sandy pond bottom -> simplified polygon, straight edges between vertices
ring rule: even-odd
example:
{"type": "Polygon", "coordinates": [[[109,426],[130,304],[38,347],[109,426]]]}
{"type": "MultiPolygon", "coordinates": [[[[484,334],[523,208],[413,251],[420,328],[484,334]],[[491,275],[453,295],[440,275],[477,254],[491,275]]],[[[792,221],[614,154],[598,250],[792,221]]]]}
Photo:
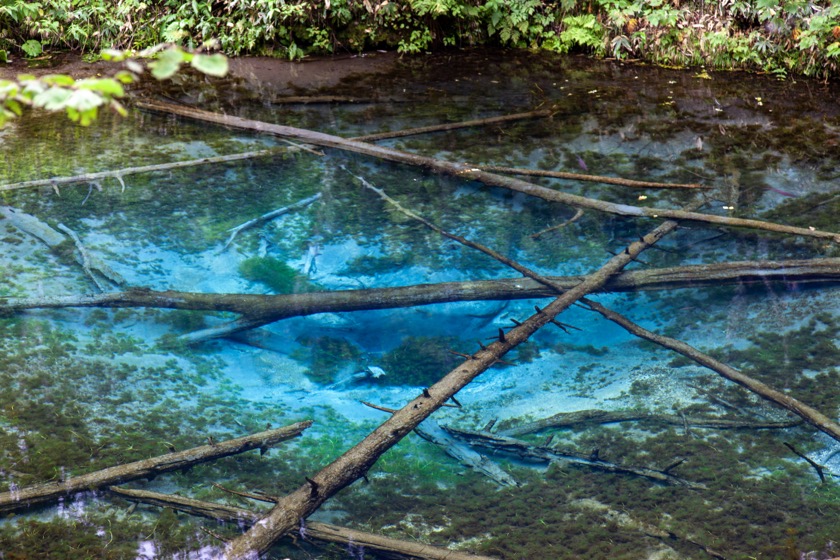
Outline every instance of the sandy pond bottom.
{"type": "MultiPolygon", "coordinates": [[[[462,408],[442,408],[428,425],[500,432],[557,414],[596,409],[685,418],[684,423],[640,422],[544,429],[521,440],[620,464],[664,469],[706,489],[694,490],[559,461],[548,467],[477,449],[517,485],[501,486],[413,433],[382,458],[367,477],[343,491],[311,518],[506,558],[829,558],[840,535],[839,446],[811,428],[723,430],[691,426],[691,418],[713,417],[766,423],[790,418],[710,372],[637,340],[582,308],[571,308],[560,319],[579,328],[567,334],[550,326],[458,394],[462,408]],[[784,442],[825,466],[825,484],[784,442]]],[[[279,445],[262,457],[256,451],[131,485],[255,508],[265,506],[225,493],[211,484],[281,497],[359,440],[385,418],[362,401],[397,409],[459,362],[449,351],[468,352],[545,301],[451,303],[404,309],[321,314],[284,320],[236,337],[183,347],[176,336],[230,321],[231,314],[144,309],[40,309],[0,318],[2,336],[0,480],[8,489],[75,474],[303,420],[316,422],[301,439],[279,445]]],[[[784,127],[809,127],[826,142],[840,130],[834,108],[810,105],[822,124],[789,109],[798,89],[754,78],[701,80],[691,73],[492,52],[402,60],[388,54],[291,66],[263,60],[235,62],[236,79],[219,85],[180,84],[169,93],[216,109],[346,135],[528,110],[552,102],[562,118],[395,141],[390,145],[453,160],[534,166],[675,181],[704,180],[716,186],[708,212],[736,204],[748,218],[782,210],[780,221],[802,219],[823,228],[834,211],[828,156],[808,160],[822,146],[775,141],[784,127]],[[340,95],[385,103],[287,105],[277,99],[287,95],[340,95]]],[[[294,152],[274,159],[125,178],[126,190],[115,182],[10,193],[4,203],[53,226],[64,223],[132,286],[213,293],[272,293],[280,279],[295,289],[353,289],[515,276],[501,267],[419,227],[365,193],[342,166],[384,188],[436,223],[481,241],[547,274],[585,274],[654,225],[588,214],[539,243],[530,234],[570,218],[573,211],[528,198],[336,152],[294,152]],[[319,191],[320,202],[245,233],[224,250],[229,228],[319,191]]],[[[836,288],[775,284],[597,296],[598,300],[654,330],[678,337],[836,417],[840,388],[836,288]]],[[[4,558],[195,558],[242,529],[119,501],[98,492],[42,509],[19,512],[0,524],[0,551],[4,558]]],[[[58,118],[37,117],[0,133],[7,182],[263,148],[276,141],[136,112],[127,122],[104,120],[89,130],[74,129],[58,118]]],[[[832,246],[694,226],[682,228],[643,257],[652,267],[746,259],[838,256],[832,246]]],[[[6,223],[3,232],[3,296],[45,298],[94,292],[82,268],[47,250],[39,240],[6,223]]],[[[687,195],[545,182],[574,192],[634,204],[681,205],[687,195]]],[[[299,537],[273,552],[275,558],[358,558],[359,550],[309,543],[299,537]]]]}

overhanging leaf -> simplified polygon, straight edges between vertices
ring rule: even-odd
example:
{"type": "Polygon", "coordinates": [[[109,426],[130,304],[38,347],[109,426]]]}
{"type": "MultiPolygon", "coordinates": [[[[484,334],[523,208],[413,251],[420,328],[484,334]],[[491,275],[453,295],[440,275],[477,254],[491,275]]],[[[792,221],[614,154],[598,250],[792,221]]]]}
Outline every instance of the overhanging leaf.
{"type": "Polygon", "coordinates": [[[199,71],[212,76],[222,77],[226,75],[228,71],[228,61],[226,57],[220,54],[206,55],[196,54],[193,58],[191,62],[192,67],[199,71]]]}

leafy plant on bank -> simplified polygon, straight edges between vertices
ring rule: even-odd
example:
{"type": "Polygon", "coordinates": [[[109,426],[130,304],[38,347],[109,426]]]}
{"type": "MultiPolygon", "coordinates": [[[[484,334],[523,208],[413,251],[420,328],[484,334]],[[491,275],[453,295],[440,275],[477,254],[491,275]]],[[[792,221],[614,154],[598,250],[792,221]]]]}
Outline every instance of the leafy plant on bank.
{"type": "Polygon", "coordinates": [[[226,54],[265,54],[295,59],[310,55],[387,48],[411,55],[450,46],[490,45],[568,52],[573,50],[622,59],[636,58],[673,66],[702,65],[712,68],[740,68],[780,75],[799,74],[824,78],[837,75],[840,55],[840,5],[830,1],[790,0],[318,0],[157,0],[53,0],[49,2],[24,0],[0,0],[0,62],[10,54],[32,57],[55,48],[95,51],[103,47],[142,49],[165,41],[192,48],[216,38],[226,54]]]}
{"type": "Polygon", "coordinates": [[[208,75],[222,76],[227,73],[228,65],[226,57],[219,54],[206,54],[189,52],[177,46],[161,45],[139,53],[127,52],[110,49],[102,52],[103,59],[126,63],[125,69],[119,70],[112,77],[76,79],[65,74],[53,74],[39,77],[29,74],[22,74],[15,80],[0,80],[0,127],[4,126],[9,120],[23,114],[24,108],[33,107],[53,111],[65,111],[71,120],[85,126],[91,124],[96,118],[101,107],[109,107],[123,116],[126,112],[119,99],[125,96],[124,85],[135,82],[145,71],[143,65],[129,57],[135,54],[140,57],[157,56],[147,65],[152,75],[159,80],[169,78],[178,72],[185,63],[193,68],[208,75]]]}

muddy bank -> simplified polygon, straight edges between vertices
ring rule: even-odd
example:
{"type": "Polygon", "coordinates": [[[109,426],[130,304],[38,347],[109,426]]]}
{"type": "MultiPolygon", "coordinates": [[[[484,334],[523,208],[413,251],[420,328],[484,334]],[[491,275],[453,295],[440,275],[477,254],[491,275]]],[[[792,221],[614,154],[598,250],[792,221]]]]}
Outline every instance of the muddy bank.
{"type": "MultiPolygon", "coordinates": [[[[241,79],[251,88],[292,94],[336,86],[345,79],[358,74],[386,73],[392,71],[401,56],[394,52],[376,52],[361,55],[326,57],[315,57],[293,62],[269,57],[230,57],[230,77],[241,79]]],[[[114,74],[122,65],[103,61],[85,62],[79,53],[63,53],[30,61],[20,58],[13,58],[10,63],[0,66],[0,79],[14,79],[20,74],[26,73],[41,76],[49,74],[67,74],[77,78],[114,74]]]]}

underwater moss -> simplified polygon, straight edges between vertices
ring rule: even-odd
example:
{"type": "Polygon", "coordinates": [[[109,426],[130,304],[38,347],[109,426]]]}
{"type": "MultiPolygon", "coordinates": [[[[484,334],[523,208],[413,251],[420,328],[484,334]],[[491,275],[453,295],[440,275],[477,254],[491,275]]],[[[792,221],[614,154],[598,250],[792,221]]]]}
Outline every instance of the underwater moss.
{"type": "Polygon", "coordinates": [[[324,384],[332,383],[337,372],[344,366],[358,361],[362,355],[361,349],[345,339],[324,336],[318,337],[301,337],[297,339],[298,343],[305,347],[305,349],[296,351],[294,357],[307,361],[311,364],[307,375],[313,381],[324,384]]]}
{"type": "Polygon", "coordinates": [[[252,257],[242,262],[239,269],[242,276],[250,281],[262,283],[274,292],[278,294],[299,292],[307,287],[308,281],[294,269],[281,260],[270,257],[252,257]]]}
{"type": "Polygon", "coordinates": [[[449,351],[460,343],[457,337],[442,336],[436,337],[410,337],[404,339],[401,345],[383,355],[382,366],[389,374],[371,381],[378,384],[428,386],[433,384],[456,367],[459,363],[459,359],[449,351]]]}

